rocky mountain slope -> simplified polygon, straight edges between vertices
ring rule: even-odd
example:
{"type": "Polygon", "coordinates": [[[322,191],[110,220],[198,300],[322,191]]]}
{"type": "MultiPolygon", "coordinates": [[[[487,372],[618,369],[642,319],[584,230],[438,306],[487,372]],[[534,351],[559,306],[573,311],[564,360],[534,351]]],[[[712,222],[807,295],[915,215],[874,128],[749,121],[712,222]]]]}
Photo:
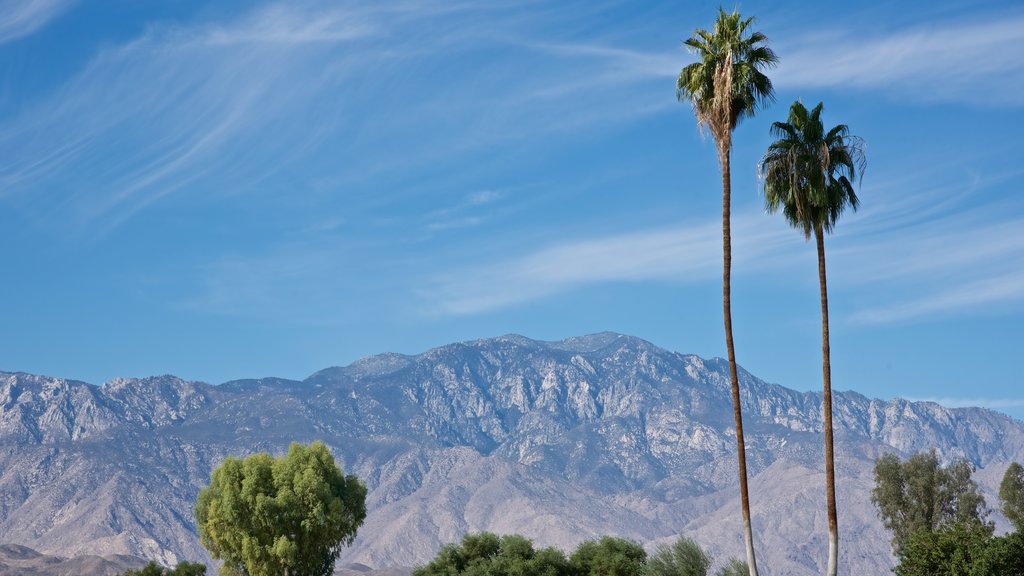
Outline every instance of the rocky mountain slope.
{"type": "MultiPolygon", "coordinates": [[[[197,540],[192,510],[195,496],[222,457],[259,451],[282,452],[291,441],[324,440],[345,470],[357,474],[368,484],[370,516],[342,560],[375,567],[415,565],[431,558],[439,546],[472,529],[522,533],[540,544],[571,548],[584,539],[611,533],[652,544],[685,532],[722,558],[742,552],[727,364],[669,352],[633,337],[604,333],[552,343],[512,336],[448,345],[414,356],[386,354],[318,372],[301,382],[274,378],[235,381],[216,386],[163,377],[114,380],[101,386],[25,374],[0,373],[0,540],[63,556],[82,554],[129,554],[167,562],[208,559],[197,540]]],[[[966,457],[980,469],[976,476],[991,492],[1011,459],[1024,460],[1024,424],[982,409],[947,409],[931,403],[871,399],[845,391],[834,395],[842,561],[846,573],[885,574],[891,565],[888,542],[869,502],[874,458],[887,451],[909,454],[934,447],[944,457],[966,457]]],[[[755,536],[764,574],[820,574],[826,554],[820,394],[795,392],[741,372],[755,536]]]]}

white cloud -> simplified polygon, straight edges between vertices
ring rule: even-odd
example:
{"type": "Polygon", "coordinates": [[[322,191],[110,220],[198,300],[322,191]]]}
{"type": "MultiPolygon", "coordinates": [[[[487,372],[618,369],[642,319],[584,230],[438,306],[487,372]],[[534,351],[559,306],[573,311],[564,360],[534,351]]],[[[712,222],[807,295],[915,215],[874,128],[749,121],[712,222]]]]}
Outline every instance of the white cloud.
{"type": "Polygon", "coordinates": [[[1019,303],[1024,300],[1024,270],[1000,276],[990,276],[977,280],[955,283],[951,286],[909,297],[898,303],[861,310],[851,315],[851,320],[865,324],[874,324],[894,322],[915,319],[923,317],[939,317],[962,313],[966,310],[976,310],[995,305],[1019,303]]]}
{"type": "MultiPolygon", "coordinates": [[[[564,79],[570,84],[603,75],[591,73],[605,66],[601,60],[566,71],[564,64],[508,39],[521,37],[536,19],[551,16],[518,11],[509,19],[500,4],[396,2],[376,4],[278,3],[244,13],[227,22],[203,22],[177,27],[154,25],[134,41],[104,49],[60,88],[0,127],[0,195],[19,202],[22,213],[42,227],[59,221],[65,231],[91,234],[114,229],[157,203],[186,194],[245,194],[303,158],[333,156],[332,161],[320,160],[321,172],[302,171],[312,188],[327,182],[332,193],[353,180],[408,173],[421,165],[435,165],[513,140],[540,139],[550,143],[553,133],[576,139],[587,127],[608,126],[654,111],[661,100],[672,106],[672,100],[607,81],[598,92],[578,87],[562,94],[538,95],[564,79]],[[482,50],[494,53],[494,66],[468,69],[451,65],[482,50]]],[[[478,214],[456,214],[445,222],[439,217],[423,225],[434,230],[475,225],[484,217],[478,214]]],[[[501,197],[484,190],[465,200],[470,205],[494,204],[501,197]]]]}
{"type": "Polygon", "coordinates": [[[463,216],[465,217],[447,218],[428,223],[426,227],[427,231],[435,232],[461,228],[466,228],[478,226],[483,222],[483,218],[478,216],[463,216]]]}
{"type": "Polygon", "coordinates": [[[1024,407],[1024,398],[989,398],[983,397],[965,398],[943,397],[923,397],[919,398],[906,398],[910,401],[931,402],[947,407],[954,408],[975,407],[986,408],[996,410],[1003,410],[1024,407]]]}
{"type": "Polygon", "coordinates": [[[129,43],[104,50],[64,86],[0,130],[0,195],[16,196],[45,222],[57,218],[91,231],[110,229],[168,195],[201,187],[232,191],[247,189],[318,143],[336,124],[339,112],[327,98],[354,66],[364,65],[365,55],[330,54],[330,64],[324,67],[325,53],[335,45],[365,37],[374,28],[357,16],[338,11],[302,12],[277,7],[255,12],[230,24],[204,24],[186,28],[151,28],[145,35],[129,43]]]}
{"type": "Polygon", "coordinates": [[[676,49],[659,52],[646,52],[639,50],[593,44],[570,44],[532,43],[525,46],[543,51],[553,56],[568,58],[584,58],[603,62],[607,73],[600,77],[605,81],[622,81],[677,77],[687,58],[680,50],[676,49]]]}
{"type": "MultiPolygon", "coordinates": [[[[953,189],[967,192],[947,194],[920,174],[910,176],[925,192],[913,193],[904,182],[880,183],[872,187],[872,199],[861,212],[848,214],[835,234],[827,240],[830,287],[859,295],[859,308],[840,312],[851,321],[860,324],[882,324],[997,310],[1024,303],[1024,218],[1014,206],[987,200],[988,187],[1011,185],[1019,180],[994,174],[978,190],[959,182],[946,183],[953,189]],[[866,294],[878,294],[875,305],[862,302],[866,294]],[[898,195],[883,192],[891,188],[902,192],[898,195]]],[[[462,315],[499,309],[602,283],[663,280],[690,283],[717,281],[721,268],[721,231],[718,217],[680,227],[661,228],[557,243],[497,262],[452,270],[433,279],[420,295],[436,313],[462,315]]],[[[808,265],[814,249],[778,218],[758,213],[733,214],[733,274],[776,279],[790,267],[808,265]]],[[[834,313],[838,313],[841,300],[833,301],[834,313]]]]}
{"type": "Polygon", "coordinates": [[[377,26],[357,12],[338,8],[317,11],[311,14],[308,10],[298,10],[292,5],[270,5],[254,12],[238,23],[230,26],[212,26],[203,34],[209,43],[216,45],[251,44],[282,44],[333,43],[347,41],[381,32],[377,26]]]}
{"type": "Polygon", "coordinates": [[[74,4],[74,0],[0,0],[0,45],[31,34],[42,28],[48,23],[65,12],[68,8],[74,4]]]}
{"type": "Polygon", "coordinates": [[[1024,105],[1024,63],[1017,51],[1008,48],[1024,44],[1024,14],[1002,14],[985,21],[932,24],[874,34],[841,29],[819,31],[776,46],[781,61],[773,77],[777,87],[783,88],[827,87],[893,91],[926,101],[962,101],[977,104],[1024,105]]]}
{"type": "MultiPolygon", "coordinates": [[[[669,280],[687,282],[702,282],[717,276],[721,269],[721,229],[718,221],[685,226],[644,231],[556,244],[509,260],[473,268],[457,270],[435,279],[421,294],[435,313],[462,315],[494,310],[599,283],[627,281],[669,280]]],[[[791,241],[794,235],[762,215],[734,218],[734,266],[746,266],[746,271],[761,270],[785,260],[799,244],[791,241]]]]}
{"type": "MultiPolygon", "coordinates": [[[[955,316],[966,312],[1003,311],[1024,303],[1024,220],[1024,216],[1014,202],[991,201],[989,187],[1001,188],[1015,185],[1016,179],[986,184],[985,191],[972,191],[959,195],[946,195],[943,190],[930,187],[923,174],[919,185],[929,193],[903,195],[887,201],[888,195],[881,193],[870,213],[857,214],[855,218],[858,230],[857,238],[844,238],[830,247],[833,274],[843,286],[870,286],[878,301],[850,313],[849,320],[863,324],[876,324],[955,316]]],[[[960,183],[960,190],[970,190],[970,185],[960,183]]],[[[1008,199],[1018,195],[1012,191],[1005,194],[1008,199]]]]}
{"type": "Polygon", "coordinates": [[[494,190],[483,190],[468,195],[466,199],[466,204],[473,206],[479,206],[492,203],[504,197],[502,193],[494,190]]]}

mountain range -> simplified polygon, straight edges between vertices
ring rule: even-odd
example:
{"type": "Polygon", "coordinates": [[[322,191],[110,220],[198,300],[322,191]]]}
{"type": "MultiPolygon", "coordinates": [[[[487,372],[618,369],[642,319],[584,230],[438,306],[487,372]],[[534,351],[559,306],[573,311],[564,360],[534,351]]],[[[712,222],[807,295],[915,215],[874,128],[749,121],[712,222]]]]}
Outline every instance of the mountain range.
{"type": "MultiPolygon", "coordinates": [[[[383,354],[320,371],[301,381],[276,378],[237,380],[214,386],[170,376],[113,380],[100,386],[47,376],[0,372],[0,541],[56,555],[131,555],[167,563],[210,560],[198,541],[192,510],[196,495],[221,459],[261,451],[281,454],[291,442],[325,441],[344,470],[367,483],[369,516],[339,562],[381,568],[426,563],[444,543],[458,540],[467,530],[525,534],[539,544],[571,549],[582,540],[607,535],[626,537],[653,546],[685,533],[721,560],[742,554],[735,445],[727,362],[667,351],[636,337],[603,333],[546,343],[515,335],[447,345],[417,355],[383,354]]],[[[869,500],[875,458],[890,451],[904,456],[934,448],[943,459],[966,458],[978,468],[975,477],[994,505],[994,492],[1009,461],[1024,461],[1024,424],[1002,414],[978,408],[946,408],[933,403],[871,399],[854,392],[836,392],[834,402],[842,572],[852,574],[887,574],[893,564],[888,539],[869,500]]],[[[796,392],[740,371],[755,541],[762,575],[822,573],[826,552],[821,393],[796,392]]]]}

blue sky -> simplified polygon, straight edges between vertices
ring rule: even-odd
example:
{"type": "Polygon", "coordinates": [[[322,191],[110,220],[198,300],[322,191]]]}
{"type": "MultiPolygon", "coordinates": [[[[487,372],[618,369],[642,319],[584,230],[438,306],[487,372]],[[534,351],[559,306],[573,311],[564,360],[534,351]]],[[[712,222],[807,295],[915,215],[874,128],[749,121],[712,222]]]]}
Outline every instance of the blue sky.
{"type": "MultiPolygon", "coordinates": [[[[669,349],[706,356],[724,356],[720,298],[720,173],[712,142],[699,133],[690,107],[675,100],[674,78],[693,57],[680,46],[696,27],[711,27],[717,2],[253,2],[0,0],[0,368],[87,380],[169,373],[210,382],[271,375],[294,378],[382,351],[414,353],[445,343],[513,333],[549,340],[610,329],[639,336],[669,349]]],[[[1024,338],[1024,166],[1015,143],[1024,118],[1024,9],[1014,2],[940,2],[806,5],[801,2],[742,2],[779,55],[775,103],[737,128],[733,158],[734,316],[738,361],[761,378],[801,390],[820,389],[820,320],[814,245],[763,209],[756,172],[771,122],[784,119],[792,101],[824,102],[826,124],[845,123],[867,142],[868,168],[859,191],[863,208],[844,217],[828,241],[834,386],[874,396],[940,399],[950,405],[982,404],[1024,417],[1019,355],[1024,338]]]]}

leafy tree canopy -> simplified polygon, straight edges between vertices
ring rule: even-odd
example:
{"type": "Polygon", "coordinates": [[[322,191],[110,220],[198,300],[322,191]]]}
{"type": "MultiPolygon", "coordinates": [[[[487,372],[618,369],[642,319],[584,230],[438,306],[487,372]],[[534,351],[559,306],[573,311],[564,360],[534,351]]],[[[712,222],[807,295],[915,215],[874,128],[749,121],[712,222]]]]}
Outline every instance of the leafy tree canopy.
{"type": "Polygon", "coordinates": [[[633,541],[615,537],[605,536],[598,540],[586,541],[580,544],[570,558],[570,562],[580,576],[639,576],[644,573],[647,556],[645,551],[641,545],[633,541]]]}
{"type": "Polygon", "coordinates": [[[554,548],[534,549],[531,541],[523,536],[515,535],[498,536],[492,533],[484,532],[476,534],[466,534],[460,544],[450,544],[443,547],[431,562],[414,570],[412,576],[567,576],[571,574],[570,566],[563,552],[554,548]]]}
{"type": "Polygon", "coordinates": [[[139,570],[130,570],[121,574],[121,576],[205,576],[207,568],[204,564],[185,562],[180,563],[173,569],[158,565],[155,561],[151,561],[139,570]]]}
{"type": "Polygon", "coordinates": [[[897,576],[973,576],[972,568],[984,554],[993,529],[977,520],[969,520],[946,525],[937,530],[918,530],[911,533],[898,554],[900,562],[894,571],[897,576]]]}
{"type": "Polygon", "coordinates": [[[896,455],[889,454],[877,459],[875,467],[875,487],[872,492],[872,500],[884,525],[893,534],[892,545],[898,556],[913,534],[920,532],[932,532],[953,524],[967,525],[973,522],[981,524],[987,512],[984,499],[971,477],[973,466],[965,460],[959,460],[945,467],[941,466],[934,450],[930,452],[915,454],[902,463],[896,455]]]}
{"type": "Polygon", "coordinates": [[[1024,574],[1024,535],[1019,531],[990,539],[982,552],[978,554],[972,567],[971,576],[1001,576],[1015,574],[1024,574]]]}
{"type": "MultiPolygon", "coordinates": [[[[691,539],[681,536],[671,545],[662,545],[658,547],[655,553],[647,559],[645,576],[707,576],[714,559],[701,549],[699,545],[691,539]]],[[[732,557],[727,563],[716,572],[716,576],[747,576],[749,572],[748,564],[732,557]]]]}
{"type": "Polygon", "coordinates": [[[1004,514],[1018,532],[1024,530],[1024,467],[1014,461],[1008,468],[1000,484],[999,496],[1004,514]]]}
{"type": "Polygon", "coordinates": [[[749,570],[747,563],[731,557],[724,567],[720,568],[716,574],[716,576],[748,576],[749,570]]]}
{"type": "Polygon", "coordinates": [[[647,570],[648,576],[706,576],[712,562],[712,558],[700,548],[698,544],[691,539],[684,537],[680,537],[671,545],[661,545],[647,561],[647,570]]]}
{"type": "MultiPolygon", "coordinates": [[[[534,549],[530,540],[520,535],[499,536],[492,533],[484,532],[466,534],[460,543],[443,546],[431,563],[415,568],[411,576],[706,576],[712,560],[695,542],[682,536],[672,546],[662,546],[649,560],[641,545],[633,541],[614,537],[606,537],[581,543],[568,559],[562,551],[555,548],[534,549]]],[[[746,563],[731,558],[729,563],[717,572],[715,576],[745,576],[749,571],[746,563]]]]}
{"type": "Polygon", "coordinates": [[[325,576],[331,574],[341,547],[351,543],[366,515],[365,501],[366,487],[353,475],[344,475],[323,443],[315,442],[307,447],[293,442],[285,456],[276,459],[265,453],[255,454],[244,459],[228,458],[212,473],[210,486],[200,492],[195,509],[201,541],[215,559],[224,560],[221,575],[274,576],[325,576]]]}

